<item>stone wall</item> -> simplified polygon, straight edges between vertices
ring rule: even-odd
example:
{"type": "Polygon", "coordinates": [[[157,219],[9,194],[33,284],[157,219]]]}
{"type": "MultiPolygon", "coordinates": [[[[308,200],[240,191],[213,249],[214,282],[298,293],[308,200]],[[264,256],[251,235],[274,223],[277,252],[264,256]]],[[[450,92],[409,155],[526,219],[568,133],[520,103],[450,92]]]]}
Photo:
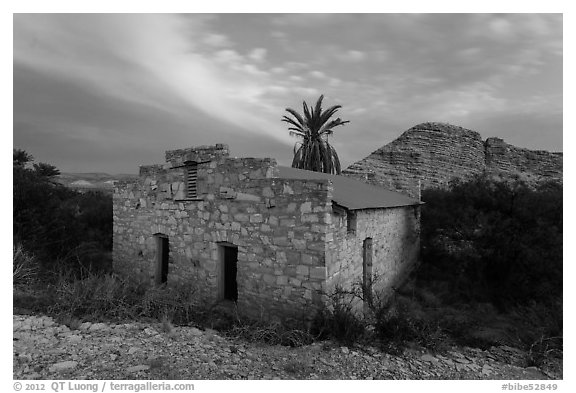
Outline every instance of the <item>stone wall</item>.
{"type": "Polygon", "coordinates": [[[461,127],[440,123],[422,123],[406,131],[397,139],[375,151],[367,157],[351,165],[342,172],[346,175],[357,177],[374,184],[418,198],[420,189],[429,188],[445,188],[453,178],[462,179],[485,172],[502,178],[513,177],[520,177],[532,183],[548,180],[562,181],[562,153],[553,153],[517,148],[504,142],[498,138],[490,138],[484,142],[479,133],[461,127]]]}
{"type": "Polygon", "coordinates": [[[200,146],[183,149],[181,149],[166,151],[165,157],[167,163],[170,163],[174,167],[180,166],[189,161],[196,162],[205,162],[214,161],[220,158],[229,156],[229,149],[227,145],[223,144],[217,144],[214,146],[200,146]]]}
{"type": "Polygon", "coordinates": [[[345,211],[333,216],[331,228],[334,234],[334,241],[329,247],[329,251],[327,255],[327,288],[333,290],[337,286],[350,290],[352,285],[363,283],[363,248],[365,239],[372,238],[372,262],[373,292],[383,299],[390,295],[394,287],[401,282],[417,263],[419,259],[420,241],[420,206],[396,207],[395,208],[358,210],[353,212],[345,211]],[[352,221],[352,228],[349,228],[347,214],[354,214],[356,219],[352,221]]]}
{"type": "Polygon", "coordinates": [[[238,306],[240,313],[256,317],[276,317],[314,315],[310,310],[320,306],[325,289],[326,271],[325,256],[326,242],[332,240],[328,229],[331,222],[331,183],[326,180],[286,180],[277,178],[276,162],[271,159],[227,158],[227,148],[217,146],[216,152],[204,148],[200,155],[189,149],[167,152],[168,164],[141,167],[139,181],[117,183],[114,196],[114,268],[118,273],[153,281],[156,269],[156,234],[163,234],[169,238],[169,257],[168,284],[178,281],[188,283],[200,298],[210,301],[221,301],[221,244],[232,244],[238,247],[238,306]],[[198,161],[198,200],[185,200],[184,168],[182,164],[186,161],[198,161]]]}

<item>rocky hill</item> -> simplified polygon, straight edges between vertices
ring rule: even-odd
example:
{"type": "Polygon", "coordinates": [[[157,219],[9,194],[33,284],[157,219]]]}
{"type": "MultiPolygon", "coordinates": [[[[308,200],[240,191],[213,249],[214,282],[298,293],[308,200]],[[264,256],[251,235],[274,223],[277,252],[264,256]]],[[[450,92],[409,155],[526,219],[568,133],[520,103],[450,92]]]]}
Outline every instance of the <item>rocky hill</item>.
{"type": "Polygon", "coordinates": [[[485,172],[497,178],[520,178],[531,184],[547,180],[554,180],[562,182],[563,171],[562,154],[518,148],[505,142],[499,138],[489,138],[484,141],[478,132],[445,123],[422,123],[407,130],[395,140],[375,151],[367,157],[349,166],[343,174],[364,179],[371,183],[376,184],[417,197],[419,193],[419,182],[421,189],[436,187],[445,188],[453,178],[464,178],[485,172]]]}

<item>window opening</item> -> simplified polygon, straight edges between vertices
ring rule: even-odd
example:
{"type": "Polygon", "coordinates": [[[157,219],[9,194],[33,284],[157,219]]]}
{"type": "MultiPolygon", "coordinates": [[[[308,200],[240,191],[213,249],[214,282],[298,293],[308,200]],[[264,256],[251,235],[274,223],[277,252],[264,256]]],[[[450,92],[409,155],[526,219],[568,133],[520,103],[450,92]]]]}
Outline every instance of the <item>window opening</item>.
{"type": "Polygon", "coordinates": [[[193,162],[187,162],[185,172],[186,194],[186,199],[197,199],[197,163],[193,162]]]}
{"type": "Polygon", "coordinates": [[[167,236],[163,235],[156,235],[156,244],[157,248],[156,259],[156,273],[155,278],[156,284],[161,285],[167,282],[169,261],[169,240],[167,236]]]}
{"type": "Polygon", "coordinates": [[[357,221],[356,217],[356,213],[348,209],[347,214],[347,233],[351,234],[355,234],[356,232],[357,221]]]}

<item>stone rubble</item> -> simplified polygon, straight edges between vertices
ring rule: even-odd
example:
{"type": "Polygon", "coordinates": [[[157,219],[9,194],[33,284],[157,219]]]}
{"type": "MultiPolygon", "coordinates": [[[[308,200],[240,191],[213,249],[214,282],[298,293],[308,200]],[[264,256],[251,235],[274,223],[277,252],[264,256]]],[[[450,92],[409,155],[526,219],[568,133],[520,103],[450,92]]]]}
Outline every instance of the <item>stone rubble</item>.
{"type": "Polygon", "coordinates": [[[72,379],[102,380],[135,379],[139,380],[268,379],[502,379],[508,380],[521,379],[562,379],[562,373],[545,372],[535,367],[522,368],[519,356],[523,354],[514,348],[500,347],[485,351],[471,348],[456,348],[444,354],[434,354],[412,349],[397,357],[368,346],[345,347],[330,341],[318,342],[302,347],[294,348],[247,342],[237,338],[227,338],[212,330],[203,330],[193,327],[174,327],[168,332],[164,331],[161,324],[135,322],[126,324],[82,323],[77,331],[56,323],[52,318],[45,316],[13,315],[13,378],[17,380],[72,379]]]}

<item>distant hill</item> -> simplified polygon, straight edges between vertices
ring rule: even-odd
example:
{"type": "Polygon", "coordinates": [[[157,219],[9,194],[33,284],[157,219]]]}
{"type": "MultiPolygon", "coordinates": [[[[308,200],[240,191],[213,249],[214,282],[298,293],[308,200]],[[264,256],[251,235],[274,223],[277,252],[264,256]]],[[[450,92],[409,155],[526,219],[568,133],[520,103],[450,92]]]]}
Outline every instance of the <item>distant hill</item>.
{"type": "Polygon", "coordinates": [[[82,190],[88,190],[92,189],[97,190],[112,190],[116,181],[135,179],[139,176],[135,174],[122,174],[112,175],[105,173],[62,173],[56,178],[60,183],[70,188],[82,190]]]}
{"type": "Polygon", "coordinates": [[[475,174],[486,172],[498,178],[520,178],[532,184],[546,180],[563,181],[563,154],[515,147],[498,138],[489,138],[484,142],[478,132],[449,124],[428,122],[416,125],[403,133],[395,140],[373,152],[367,157],[351,165],[342,172],[346,175],[361,178],[371,183],[408,194],[414,197],[418,196],[419,182],[422,189],[434,187],[445,188],[453,178],[465,178],[475,174]]]}

